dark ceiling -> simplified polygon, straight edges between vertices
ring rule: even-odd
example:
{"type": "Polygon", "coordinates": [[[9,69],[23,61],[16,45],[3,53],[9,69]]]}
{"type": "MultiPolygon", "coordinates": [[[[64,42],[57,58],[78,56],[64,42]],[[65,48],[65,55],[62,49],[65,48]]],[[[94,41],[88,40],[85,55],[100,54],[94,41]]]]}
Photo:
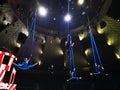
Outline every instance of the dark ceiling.
{"type": "MultiPolygon", "coordinates": [[[[13,0],[8,0],[11,5],[13,9],[17,15],[26,25],[28,19],[30,23],[31,21],[31,19],[36,9],[41,5],[46,7],[48,11],[48,15],[44,18],[39,15],[37,17],[37,30],[40,34],[41,33],[54,36],[57,37],[66,36],[67,32],[67,26],[65,20],[64,22],[64,17],[68,12],[68,1],[66,0],[52,0],[52,2],[47,0],[13,0]]],[[[111,0],[85,0],[84,4],[82,5],[78,5],[77,0],[71,0],[69,5],[70,5],[69,11],[70,15],[71,13],[72,19],[70,23],[70,27],[71,31],[74,35],[77,35],[80,31],[82,29],[87,26],[87,21],[88,23],[87,16],[89,16],[90,20],[93,25],[97,23],[99,19],[103,17],[105,15],[109,8],[111,4],[111,0]]]]}

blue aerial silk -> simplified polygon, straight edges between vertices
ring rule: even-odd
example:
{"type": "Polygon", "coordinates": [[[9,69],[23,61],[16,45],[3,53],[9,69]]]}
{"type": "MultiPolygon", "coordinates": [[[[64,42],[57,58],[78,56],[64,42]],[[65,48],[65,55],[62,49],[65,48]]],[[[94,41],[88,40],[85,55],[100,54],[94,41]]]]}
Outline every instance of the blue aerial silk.
{"type": "Polygon", "coordinates": [[[15,65],[15,66],[23,70],[27,70],[35,66],[36,64],[29,65],[28,62],[30,61],[25,61],[21,64],[12,63],[15,65]]]}
{"type": "Polygon", "coordinates": [[[30,30],[28,34],[27,38],[24,45],[21,57],[20,58],[20,62],[21,64],[24,56],[25,51],[26,51],[29,39],[29,38],[31,34],[29,33],[32,33],[32,43],[30,51],[30,65],[32,62],[32,56],[31,56],[33,52],[34,44],[34,39],[36,27],[36,16],[37,18],[36,14],[37,15],[35,11],[35,14],[33,18],[32,17],[32,22],[30,26],[30,30]]]}
{"type": "MultiPolygon", "coordinates": [[[[75,80],[81,79],[81,77],[77,77],[76,74],[76,69],[74,61],[74,54],[72,46],[72,42],[73,44],[71,37],[70,26],[69,22],[67,23],[68,27],[68,36],[70,36],[66,39],[68,39],[68,49],[69,53],[70,65],[70,78],[66,81],[69,81],[73,79],[77,79],[75,80]]],[[[70,4],[71,0],[68,0],[68,13],[69,15],[70,4]]]]}

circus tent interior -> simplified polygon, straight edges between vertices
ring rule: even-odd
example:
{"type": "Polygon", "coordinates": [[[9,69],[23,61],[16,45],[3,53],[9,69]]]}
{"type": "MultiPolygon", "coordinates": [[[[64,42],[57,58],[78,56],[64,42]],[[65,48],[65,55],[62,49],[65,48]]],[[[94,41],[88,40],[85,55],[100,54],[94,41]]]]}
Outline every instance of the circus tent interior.
{"type": "Polygon", "coordinates": [[[120,8],[118,0],[50,0],[52,1],[46,0],[0,0],[0,89],[4,87],[7,88],[17,88],[9,90],[106,90],[119,90],[120,88],[120,53],[120,14],[118,10],[120,8]],[[13,63],[22,64],[25,57],[30,58],[29,64],[31,65],[29,68],[20,68],[13,63]],[[65,44],[68,39],[68,52],[65,44]],[[71,47],[71,42],[75,44],[71,47]],[[33,68],[32,64],[34,64],[37,63],[33,68]],[[10,87],[5,87],[6,84],[10,87]]]}

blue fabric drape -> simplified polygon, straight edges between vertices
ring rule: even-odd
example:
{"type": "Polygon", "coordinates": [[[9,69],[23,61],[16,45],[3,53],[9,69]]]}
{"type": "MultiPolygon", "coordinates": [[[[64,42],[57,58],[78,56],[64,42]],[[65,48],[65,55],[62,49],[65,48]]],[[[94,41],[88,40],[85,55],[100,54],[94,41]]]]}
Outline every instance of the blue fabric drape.
{"type": "Polygon", "coordinates": [[[30,28],[27,38],[24,45],[22,53],[20,57],[20,63],[24,62],[23,61],[24,55],[27,48],[28,41],[30,37],[31,32],[32,34],[32,43],[30,51],[30,65],[32,62],[32,57],[31,59],[32,55],[32,54],[34,46],[34,37],[36,26],[36,12],[33,18],[32,17],[32,22],[30,28]]]}

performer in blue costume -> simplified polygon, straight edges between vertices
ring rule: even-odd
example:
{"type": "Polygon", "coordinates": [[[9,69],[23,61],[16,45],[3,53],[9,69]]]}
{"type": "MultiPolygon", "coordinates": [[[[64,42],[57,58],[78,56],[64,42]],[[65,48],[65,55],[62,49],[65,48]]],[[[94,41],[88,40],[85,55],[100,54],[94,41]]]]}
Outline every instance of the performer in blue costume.
{"type": "Polygon", "coordinates": [[[69,57],[70,53],[71,47],[72,49],[74,45],[74,41],[73,43],[71,37],[68,33],[67,40],[68,41],[65,41],[66,52],[69,57]],[[70,44],[70,45],[69,46],[69,44],[70,44]]]}
{"type": "Polygon", "coordinates": [[[29,65],[29,63],[30,59],[26,58],[24,58],[24,60],[22,64],[19,64],[13,63],[15,66],[23,70],[27,70],[37,65],[40,65],[40,61],[35,63],[31,65],[29,65]]]}

